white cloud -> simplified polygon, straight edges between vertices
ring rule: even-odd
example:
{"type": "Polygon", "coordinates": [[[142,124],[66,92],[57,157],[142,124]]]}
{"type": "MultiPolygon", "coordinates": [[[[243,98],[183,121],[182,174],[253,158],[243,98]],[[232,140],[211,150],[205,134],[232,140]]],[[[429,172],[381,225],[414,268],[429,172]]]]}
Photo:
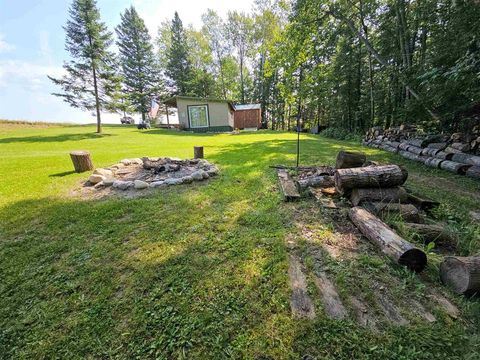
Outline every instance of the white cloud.
{"type": "Polygon", "coordinates": [[[43,30],[38,33],[38,40],[39,48],[38,52],[41,57],[50,64],[52,64],[53,63],[52,52],[50,45],[49,38],[49,34],[47,31],[43,30]]]}
{"type": "Polygon", "coordinates": [[[13,51],[15,48],[15,46],[9,43],[5,40],[3,39],[5,38],[4,34],[0,33],[0,53],[3,53],[13,51]]]}
{"type": "Polygon", "coordinates": [[[41,90],[44,84],[51,81],[46,76],[48,75],[57,77],[62,75],[64,70],[59,66],[41,65],[25,61],[9,60],[0,60],[0,88],[8,87],[13,84],[19,84],[28,90],[33,91],[41,90]]]}

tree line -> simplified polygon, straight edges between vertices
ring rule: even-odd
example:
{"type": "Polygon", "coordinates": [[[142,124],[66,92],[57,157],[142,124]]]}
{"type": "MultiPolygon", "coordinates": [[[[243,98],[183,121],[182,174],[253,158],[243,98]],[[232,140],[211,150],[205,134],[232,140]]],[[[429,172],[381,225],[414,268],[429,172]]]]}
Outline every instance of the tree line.
{"type": "Polygon", "coordinates": [[[171,21],[161,22],[154,40],[134,7],[125,10],[115,31],[116,39],[100,19],[100,13],[95,0],[73,0],[66,26],[66,48],[72,58],[64,64],[66,75],[60,79],[51,79],[64,90],[57,94],[72,106],[96,112],[99,132],[101,110],[139,112],[145,120],[152,99],[160,101],[174,94],[233,100],[239,103],[257,102],[262,104],[262,119],[264,126],[273,129],[290,129],[300,119],[306,127],[319,126],[330,127],[335,132],[352,134],[377,125],[388,127],[404,123],[416,124],[428,129],[450,129],[467,126],[480,111],[480,5],[470,0],[345,0],[335,1],[313,0],[256,0],[250,13],[229,12],[225,20],[213,10],[207,10],[202,16],[202,27],[184,26],[177,12],[171,21]],[[115,43],[117,55],[112,51],[115,43]]]}

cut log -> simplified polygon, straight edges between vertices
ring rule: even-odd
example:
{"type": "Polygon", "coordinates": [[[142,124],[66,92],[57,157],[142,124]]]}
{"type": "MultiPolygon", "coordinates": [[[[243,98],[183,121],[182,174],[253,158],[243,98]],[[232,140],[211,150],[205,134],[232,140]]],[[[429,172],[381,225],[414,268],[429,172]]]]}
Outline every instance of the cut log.
{"type": "Polygon", "coordinates": [[[335,185],[333,177],[334,176],[330,176],[326,175],[324,176],[312,176],[304,178],[305,179],[298,180],[298,183],[301,188],[314,187],[331,187],[335,185]]]}
{"type": "Polygon", "coordinates": [[[480,156],[478,156],[467,154],[460,153],[456,154],[452,154],[451,160],[457,162],[476,166],[480,166],[480,156]]]}
{"type": "Polygon", "coordinates": [[[417,147],[422,148],[427,146],[428,141],[427,141],[423,139],[410,139],[406,141],[406,143],[415,147],[417,147]]]}
{"type": "Polygon", "coordinates": [[[362,233],[366,237],[380,248],[382,252],[394,259],[399,264],[405,266],[411,270],[418,272],[422,271],[425,267],[427,263],[427,258],[425,253],[421,250],[416,248],[398,235],[379,219],[368,211],[360,207],[353,207],[349,212],[349,216],[352,221],[362,233]]]}
{"type": "Polygon", "coordinates": [[[350,198],[351,203],[356,206],[364,202],[382,202],[401,203],[406,201],[408,196],[406,191],[401,187],[393,187],[391,188],[363,188],[353,189],[350,198]]]}
{"type": "Polygon", "coordinates": [[[417,234],[425,243],[434,242],[439,245],[446,245],[454,247],[456,246],[456,241],[455,237],[445,226],[437,224],[423,224],[406,222],[401,225],[408,230],[417,234]]]}
{"type": "Polygon", "coordinates": [[[335,185],[340,194],[355,188],[372,188],[381,187],[386,188],[401,185],[405,182],[408,176],[408,172],[404,169],[396,165],[382,165],[384,166],[341,169],[337,169],[334,176],[335,185]]]}
{"type": "Polygon", "coordinates": [[[419,158],[419,156],[415,154],[408,151],[401,151],[400,150],[399,155],[410,160],[415,161],[420,161],[419,158]]]}
{"type": "Polygon", "coordinates": [[[448,153],[462,153],[461,151],[456,149],[449,146],[450,147],[447,147],[444,151],[448,153]]]}
{"type": "Polygon", "coordinates": [[[200,159],[204,158],[204,147],[202,146],[194,146],[194,158],[196,159],[200,159]]]}
{"type": "Polygon", "coordinates": [[[417,155],[421,155],[423,150],[422,148],[414,146],[409,146],[408,151],[417,155]]]}
{"type": "Polygon", "coordinates": [[[76,172],[79,173],[92,170],[94,169],[94,166],[90,157],[90,153],[87,151],[73,151],[69,153],[76,172]]]}
{"type": "Polygon", "coordinates": [[[466,152],[470,151],[470,144],[466,143],[457,142],[450,144],[450,148],[452,148],[458,150],[462,152],[466,152]]]}
{"type": "Polygon", "coordinates": [[[474,178],[480,179],[480,166],[471,166],[466,172],[466,176],[474,178]]]}
{"type": "Polygon", "coordinates": [[[343,150],[338,153],[336,160],[336,169],[353,168],[360,167],[364,164],[366,160],[366,156],[365,153],[344,151],[343,150]]]}
{"type": "Polygon", "coordinates": [[[480,290],[480,257],[456,257],[450,256],[445,258],[445,259],[440,266],[440,277],[443,283],[448,286],[457,293],[468,294],[478,293],[480,290]]]}
{"type": "Polygon", "coordinates": [[[409,144],[405,142],[401,142],[399,146],[398,147],[399,149],[404,151],[408,151],[408,149],[410,146],[409,144]]]}
{"type": "Polygon", "coordinates": [[[446,148],[447,147],[447,143],[443,142],[439,143],[432,143],[428,144],[427,148],[434,148],[432,149],[442,150],[446,148]]]}
{"type": "Polygon", "coordinates": [[[444,160],[451,160],[454,154],[455,153],[448,153],[444,151],[440,151],[434,154],[435,157],[444,160]]]}
{"type": "Polygon", "coordinates": [[[407,198],[408,196],[408,201],[415,205],[418,208],[425,211],[429,211],[436,207],[437,207],[441,204],[439,202],[429,199],[420,197],[420,196],[412,194],[413,193],[408,193],[407,198]]]}
{"type": "Polygon", "coordinates": [[[372,213],[383,218],[390,215],[398,216],[405,221],[416,223],[421,222],[421,218],[418,209],[414,205],[410,204],[393,203],[377,202],[368,202],[363,206],[372,213]]]}
{"type": "Polygon", "coordinates": [[[281,188],[282,191],[285,199],[285,201],[289,201],[298,199],[300,198],[300,194],[293,180],[285,169],[278,169],[277,172],[281,188]]]}
{"type": "Polygon", "coordinates": [[[468,168],[472,166],[473,165],[467,165],[465,164],[452,161],[445,160],[440,164],[440,168],[457,174],[461,174],[464,175],[468,169],[468,168]]]}
{"type": "Polygon", "coordinates": [[[437,168],[439,168],[441,163],[444,161],[444,160],[432,157],[430,157],[425,160],[424,164],[430,167],[437,168]]]}

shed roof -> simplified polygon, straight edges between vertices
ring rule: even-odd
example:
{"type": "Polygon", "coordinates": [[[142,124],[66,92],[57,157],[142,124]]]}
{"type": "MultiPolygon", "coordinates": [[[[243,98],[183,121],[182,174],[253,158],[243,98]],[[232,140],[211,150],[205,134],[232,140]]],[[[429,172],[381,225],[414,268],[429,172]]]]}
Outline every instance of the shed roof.
{"type": "Polygon", "coordinates": [[[235,105],[235,110],[246,110],[261,109],[261,104],[245,104],[241,105],[235,105]]]}
{"type": "Polygon", "coordinates": [[[209,103],[210,102],[227,103],[232,110],[234,110],[234,107],[232,102],[228,100],[212,98],[202,98],[198,97],[186,96],[177,95],[166,100],[164,103],[165,104],[172,107],[177,107],[177,100],[179,99],[186,100],[201,101],[209,103]]]}

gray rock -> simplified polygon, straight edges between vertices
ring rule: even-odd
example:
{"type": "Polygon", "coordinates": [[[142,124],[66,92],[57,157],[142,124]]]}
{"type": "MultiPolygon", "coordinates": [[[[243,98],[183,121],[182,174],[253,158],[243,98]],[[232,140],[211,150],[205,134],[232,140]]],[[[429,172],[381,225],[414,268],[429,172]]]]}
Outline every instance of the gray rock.
{"type": "Polygon", "coordinates": [[[94,170],[93,174],[104,176],[105,178],[113,176],[113,172],[111,170],[102,168],[99,168],[94,170]]]}
{"type": "Polygon", "coordinates": [[[178,185],[183,183],[183,179],[181,178],[169,178],[164,181],[166,185],[178,185]]]}
{"type": "Polygon", "coordinates": [[[219,171],[219,170],[216,166],[212,166],[206,171],[208,175],[213,176],[217,175],[219,171]]]}
{"type": "Polygon", "coordinates": [[[168,185],[163,181],[156,181],[151,183],[150,182],[149,187],[153,188],[162,187],[168,185]]]}
{"type": "Polygon", "coordinates": [[[188,176],[184,176],[182,179],[184,184],[185,183],[190,183],[194,181],[192,180],[194,180],[192,176],[186,175],[188,176]]]}
{"type": "Polygon", "coordinates": [[[130,159],[130,162],[133,164],[141,165],[143,164],[143,160],[140,158],[133,158],[135,159],[130,159]]]}
{"type": "Polygon", "coordinates": [[[140,180],[135,180],[134,183],[134,188],[138,190],[139,190],[143,189],[148,188],[149,184],[147,182],[140,180]]]}
{"type": "Polygon", "coordinates": [[[122,190],[126,190],[129,188],[134,186],[134,183],[131,181],[124,181],[116,180],[112,185],[113,188],[116,188],[122,190]]]}
{"type": "Polygon", "coordinates": [[[130,165],[132,163],[130,159],[124,159],[119,162],[126,166],[130,165]]]}
{"type": "Polygon", "coordinates": [[[204,179],[203,174],[204,171],[203,170],[199,170],[194,172],[191,174],[191,177],[194,179],[192,180],[200,181],[204,179]]]}
{"type": "Polygon", "coordinates": [[[204,179],[208,179],[210,177],[208,173],[205,171],[201,170],[201,171],[203,178],[204,179]]]}
{"type": "Polygon", "coordinates": [[[93,184],[96,184],[102,182],[105,178],[104,176],[97,174],[92,174],[89,178],[89,182],[93,184]]]}
{"type": "Polygon", "coordinates": [[[112,186],[115,181],[115,179],[113,178],[105,178],[107,179],[103,180],[103,185],[106,186],[112,186]]]}

